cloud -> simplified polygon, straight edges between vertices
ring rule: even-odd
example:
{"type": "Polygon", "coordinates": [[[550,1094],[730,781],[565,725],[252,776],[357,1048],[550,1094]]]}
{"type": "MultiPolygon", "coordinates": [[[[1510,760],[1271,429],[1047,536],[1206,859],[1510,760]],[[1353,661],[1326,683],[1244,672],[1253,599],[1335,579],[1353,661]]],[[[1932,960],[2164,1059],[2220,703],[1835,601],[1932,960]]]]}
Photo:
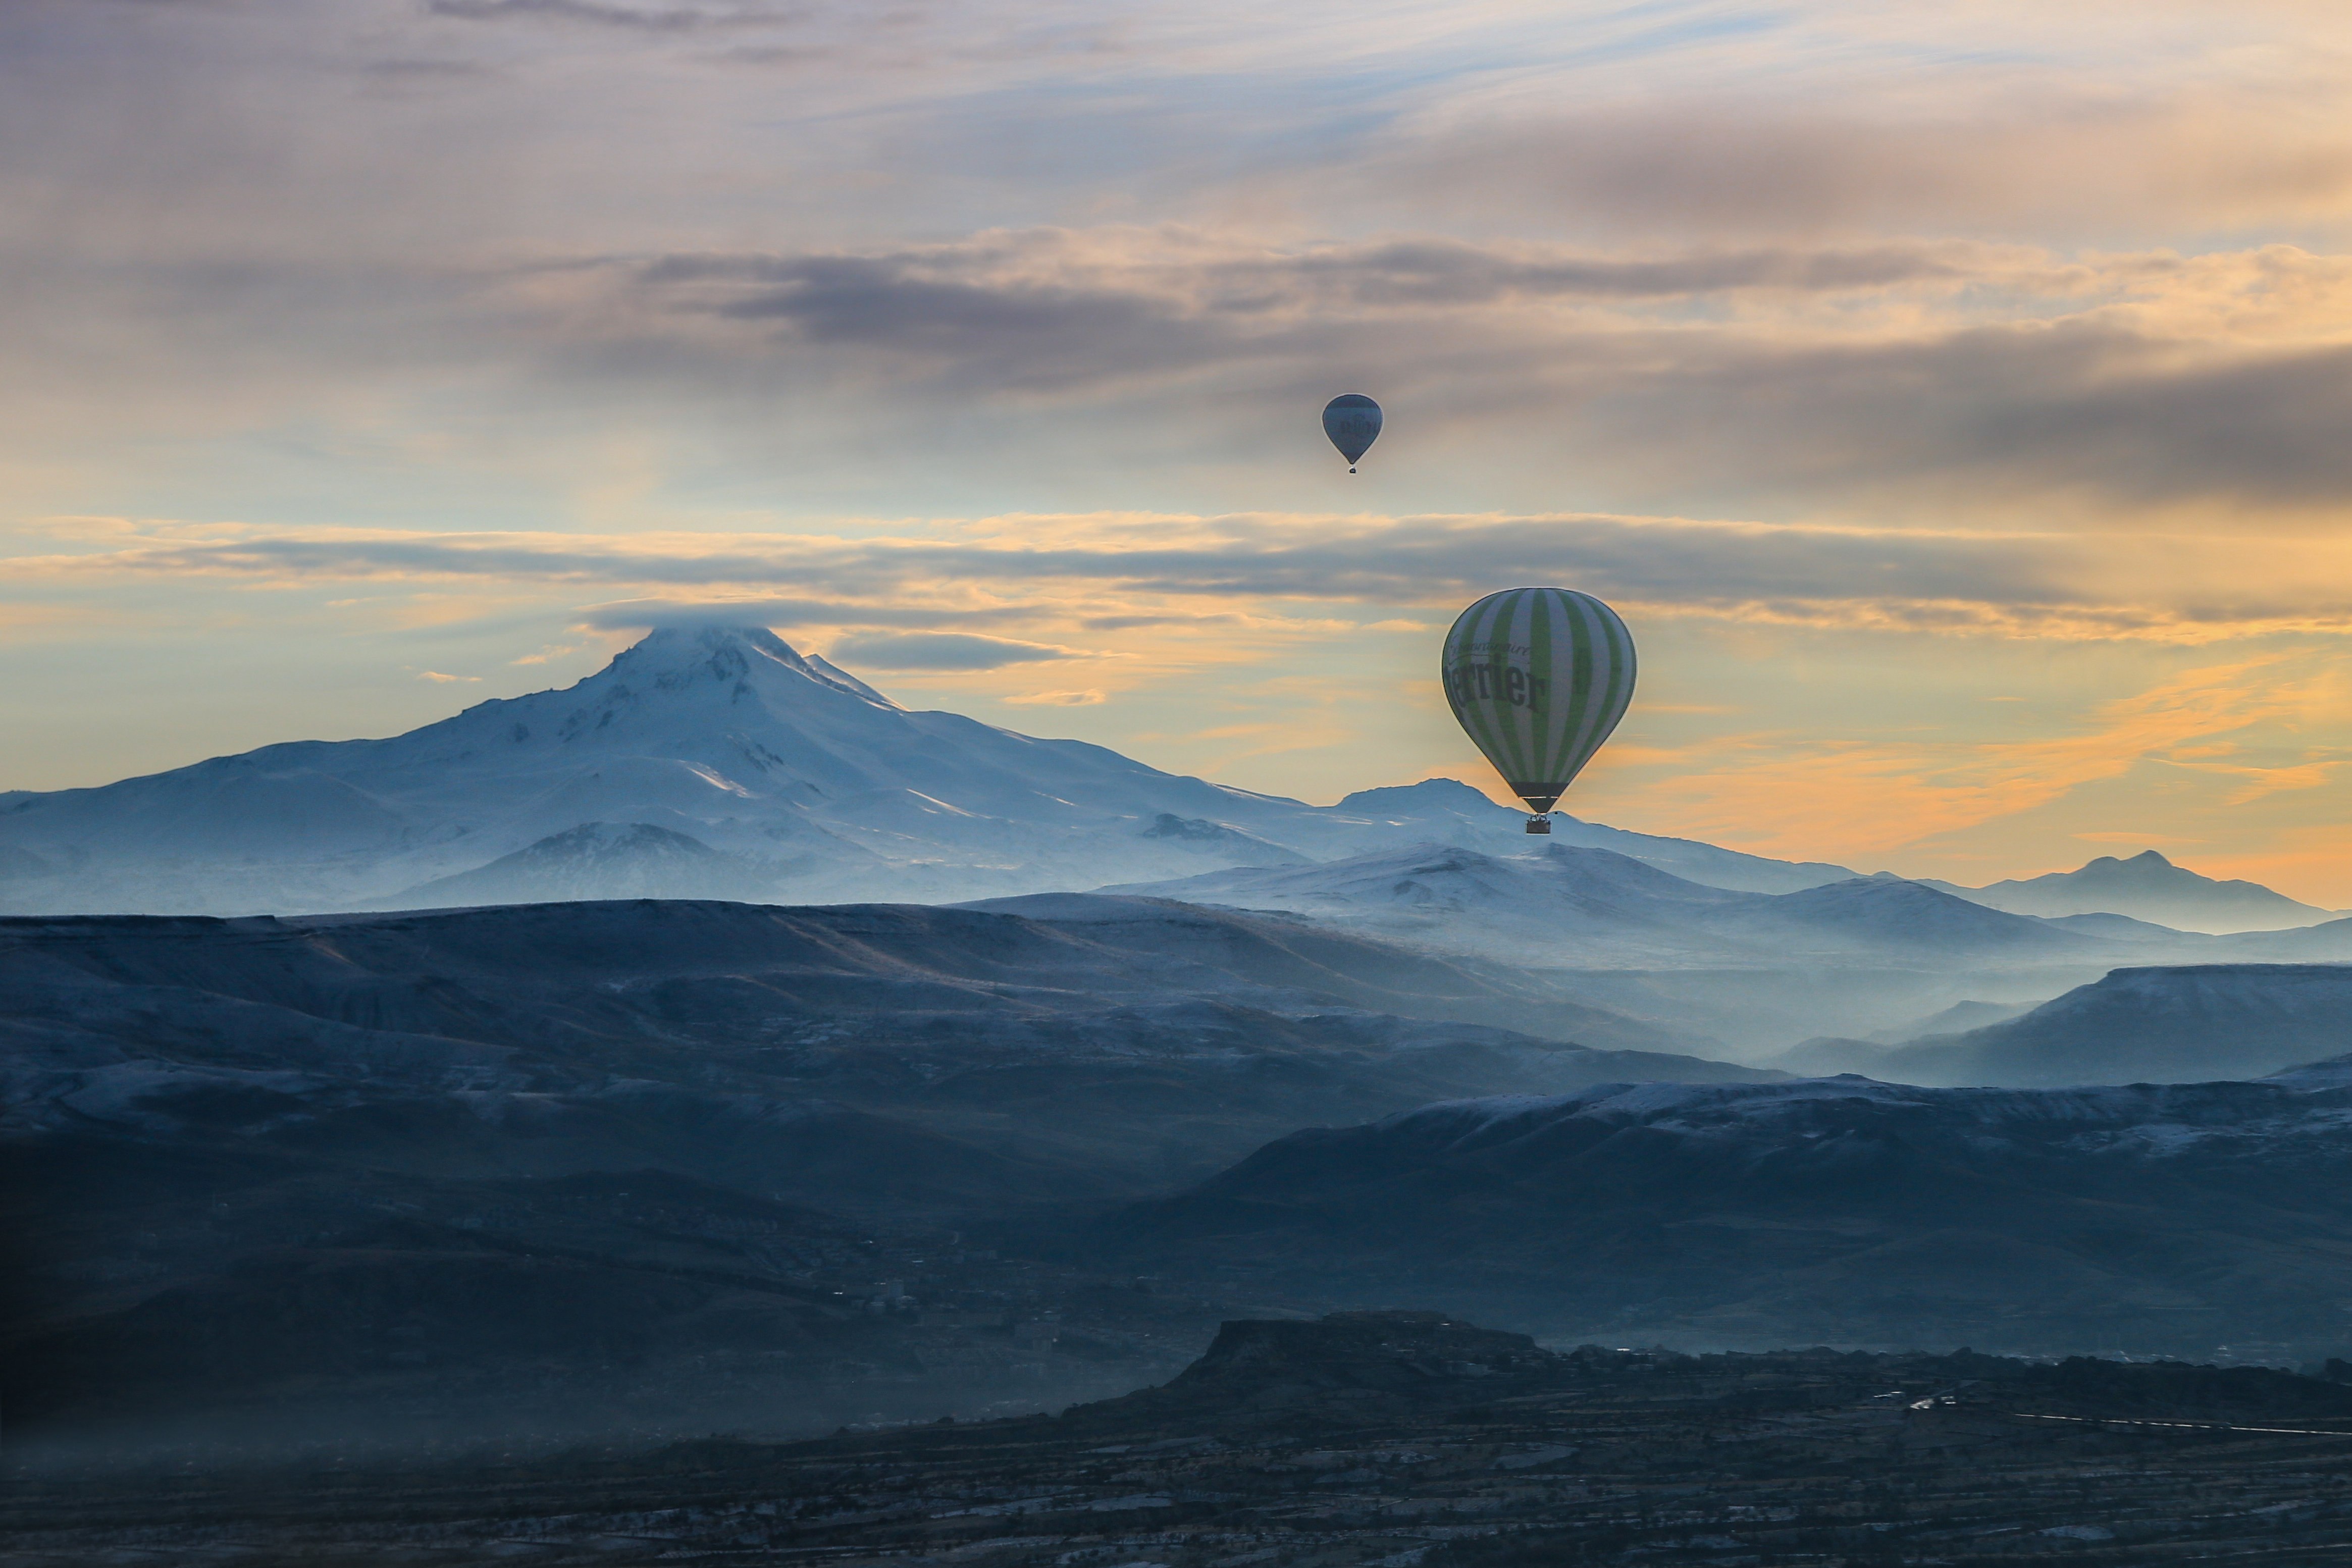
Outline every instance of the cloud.
{"type": "Polygon", "coordinates": [[[2190,257],[2160,250],[2074,256],[2031,245],[1921,238],[1620,248],[1426,235],[1317,242],[1181,226],[987,230],[948,242],[636,255],[579,249],[494,267],[404,258],[391,237],[356,271],[303,264],[286,252],[176,266],[150,258],[58,275],[46,290],[124,336],[120,363],[46,321],[26,321],[12,393],[25,427],[74,449],[99,427],[151,439],[232,426],[270,455],[332,448],[388,485],[413,484],[419,467],[488,474],[521,465],[536,482],[629,456],[634,484],[715,470],[791,495],[855,497],[859,510],[902,515],[972,489],[1018,505],[1050,474],[1056,497],[1306,500],[1319,478],[1311,413],[1336,385],[1364,384],[1391,408],[1373,465],[1383,492],[1420,505],[1472,486],[1480,504],[1529,506],[1570,493],[1591,510],[1948,521],[1972,509],[2033,501],[2053,523],[2134,524],[2151,508],[2198,515],[2245,509],[2328,527],[2352,465],[2352,259],[2280,245],[2190,257]],[[356,355],[382,367],[362,392],[329,366],[356,355]],[[204,396],[170,406],[157,388],[202,382],[204,396]],[[278,427],[317,430],[316,440],[262,439],[278,427]]]}
{"type": "Polygon", "coordinates": [[[637,584],[710,593],[709,598],[621,600],[585,612],[596,630],[710,621],[878,631],[867,642],[903,656],[934,637],[1051,621],[1102,626],[1240,625],[1244,616],[1293,636],[1316,628],[1272,610],[1283,603],[1415,607],[1446,615],[1502,580],[1576,583],[1643,616],[1705,617],[1752,626],[1846,627],[1919,634],[2195,643],[2282,633],[2352,634],[2352,542],[2330,537],[2270,537],[2255,549],[2238,532],[2176,532],[2154,552],[2143,541],[2023,531],[1984,533],[1591,515],[1349,519],[1276,514],[1146,519],[1113,516],[982,520],[887,536],[464,534],[236,527],[159,533],[128,543],[108,532],[96,551],[0,561],[17,581],[211,576],[255,581],[637,584]],[[797,595],[761,596],[765,584],[791,585],[797,595]]]}
{"type": "Polygon", "coordinates": [[[898,671],[978,671],[1013,665],[1081,657],[1075,649],[975,635],[914,633],[852,637],[834,644],[825,656],[835,663],[898,671]]]}
{"type": "Polygon", "coordinates": [[[761,324],[784,340],[822,347],[887,355],[951,386],[1067,388],[1231,358],[1240,346],[1212,320],[1158,291],[1046,278],[996,276],[931,257],[674,258],[646,268],[638,276],[651,307],[706,310],[725,321],[761,324]]]}
{"type": "Polygon", "coordinates": [[[600,0],[428,0],[425,9],[433,16],[469,20],[548,19],[585,23],[653,33],[676,33],[789,19],[787,15],[766,9],[716,9],[690,6],[642,6],[604,3],[600,0]]]}
{"type": "Polygon", "coordinates": [[[1075,707],[1098,705],[1107,701],[1107,694],[1100,689],[1088,689],[1045,691],[999,698],[999,701],[1009,706],[1037,706],[1075,707]]]}
{"type": "MultiPolygon", "coordinates": [[[[1034,618],[1034,610],[1027,605],[934,603],[921,605],[863,603],[845,597],[730,597],[705,599],[643,599],[598,605],[583,611],[579,625],[601,631],[645,630],[658,627],[755,625],[771,628],[820,627],[830,628],[970,626],[978,624],[1034,618]]],[[[730,555],[736,565],[715,575],[698,570],[690,549],[665,563],[646,563],[656,577],[667,576],[688,582],[726,582],[774,574],[753,564],[758,556],[730,555]]],[[[548,563],[561,576],[617,576],[625,580],[636,575],[615,556],[600,567],[584,552],[565,564],[551,557],[548,563]]],[[[766,542],[754,536],[742,542],[756,548],[766,542]]],[[[792,569],[779,561],[784,575],[792,569]]]]}
{"type": "Polygon", "coordinates": [[[2081,841],[2103,845],[2128,846],[2139,849],[2162,847],[2194,846],[2206,841],[2201,839],[2130,831],[2085,831],[2074,833],[2069,837],[2081,841]]]}
{"type": "Polygon", "coordinates": [[[572,362],[628,376],[652,363],[735,384],[758,363],[789,352],[797,374],[847,385],[913,452],[968,440],[979,463],[997,461],[979,433],[1034,438],[1022,402],[1044,399],[1058,429],[1096,429],[1121,446],[1179,409],[1192,439],[1162,446],[1161,464],[1197,448],[1255,458],[1271,421],[1360,374],[1391,402],[1393,443],[1414,440],[1504,476],[1525,470],[1534,452],[1568,455],[1584,483],[1678,507],[1769,494],[1933,514],[1968,500],[2040,496],[2114,508],[2226,502],[2307,510],[2330,507],[2352,482],[2352,449],[2335,436],[2352,422],[2352,261],[2280,246],[2190,258],[2159,251],[2071,259],[2029,247],[1925,240],[1608,254],[1567,246],[1425,237],[1270,247],[1185,229],[1012,230],[879,253],[678,253],[638,263],[583,262],[538,307],[628,338],[626,356],[572,362]]]}
{"type": "Polygon", "coordinates": [[[399,83],[411,82],[428,83],[453,80],[478,80],[495,75],[489,68],[471,60],[423,58],[387,58],[366,62],[360,68],[364,75],[383,81],[399,83]]]}
{"type": "MultiPolygon", "coordinates": [[[[2351,709],[2328,663],[2273,656],[2184,670],[2138,692],[2107,701],[2072,732],[1959,747],[1890,735],[1789,746],[1787,738],[1754,734],[1717,738],[1672,762],[1673,771],[1644,790],[1680,832],[1765,853],[1796,854],[1801,846],[1835,844],[1848,858],[1936,844],[1989,823],[2043,810],[2084,789],[2147,767],[2200,769],[2180,757],[2200,755],[2210,742],[2265,726],[2340,725],[2351,709]]],[[[2323,784],[2336,761],[2297,754],[2269,769],[2227,769],[2246,781],[2220,804],[2228,806],[2276,789],[2302,789],[2323,784]]]]}
{"type": "Polygon", "coordinates": [[[418,671],[417,679],[425,681],[440,684],[479,682],[482,677],[455,675],[429,670],[418,671]]]}
{"type": "Polygon", "coordinates": [[[1922,511],[1937,479],[1977,498],[2088,491],[2143,506],[2229,500],[2333,510],[2352,483],[2352,447],[2334,437],[2352,418],[2352,344],[2218,347],[2156,334],[2116,321],[2089,320],[1966,329],[1922,340],[1811,346],[1726,341],[1689,361],[1621,378],[1583,409],[1594,436],[1612,437],[1636,468],[1686,481],[1696,468],[1717,487],[1740,482],[1787,491],[1900,494],[1906,510],[1922,511]]]}
{"type": "Polygon", "coordinates": [[[1567,113],[1529,106],[1411,115],[1387,130],[1377,151],[1340,176],[1351,195],[1380,205],[1403,199],[1456,219],[1510,208],[1549,216],[1576,210],[1647,230],[1790,233],[1930,221],[1942,229],[2023,224],[2082,235],[2147,222],[2220,229],[2238,222],[2331,213],[2352,193],[2352,138],[2326,99],[2340,90],[2343,59],[2315,51],[2299,68],[2214,74],[2199,83],[2089,79],[2092,70],[1898,72],[1879,82],[1843,81],[1833,93],[1810,99],[1727,85],[1706,99],[1682,93],[1609,94],[1567,113]]]}

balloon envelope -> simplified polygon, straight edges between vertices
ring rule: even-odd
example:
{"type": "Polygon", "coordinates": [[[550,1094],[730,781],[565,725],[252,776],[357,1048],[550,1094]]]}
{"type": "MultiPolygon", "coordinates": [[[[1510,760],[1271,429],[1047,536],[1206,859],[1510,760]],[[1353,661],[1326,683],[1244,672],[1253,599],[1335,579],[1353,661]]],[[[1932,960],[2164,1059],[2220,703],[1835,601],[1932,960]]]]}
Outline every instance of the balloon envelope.
{"type": "Polygon", "coordinates": [[[1465,731],[1535,814],[1547,813],[1619,723],[1632,700],[1636,658],[1630,633],[1612,608],[1591,595],[1561,588],[1528,587],[1505,590],[1484,597],[1461,614],[1444,641],[1442,669],[1448,701],[1465,731]]]}
{"type": "Polygon", "coordinates": [[[1375,400],[1362,395],[1349,394],[1334,398],[1323,411],[1323,424],[1328,437],[1352,468],[1380,436],[1382,426],[1382,413],[1375,400]]]}

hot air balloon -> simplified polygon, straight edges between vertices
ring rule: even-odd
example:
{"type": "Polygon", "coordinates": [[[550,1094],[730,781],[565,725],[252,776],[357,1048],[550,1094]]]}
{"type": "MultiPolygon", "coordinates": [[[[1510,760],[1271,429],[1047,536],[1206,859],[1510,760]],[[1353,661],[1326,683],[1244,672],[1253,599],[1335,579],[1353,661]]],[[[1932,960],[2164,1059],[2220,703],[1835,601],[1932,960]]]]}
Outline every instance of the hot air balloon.
{"type": "Polygon", "coordinates": [[[1465,731],[1532,812],[1526,832],[1549,834],[1549,811],[1619,723],[1630,702],[1635,680],[1635,652],[1628,629],[1611,607],[1591,595],[1559,587],[1521,587],[1491,594],[1463,611],[1444,644],[1442,672],[1448,702],[1465,731]]]}
{"type": "Polygon", "coordinates": [[[1349,473],[1355,473],[1357,462],[1377,439],[1382,427],[1382,413],[1378,404],[1370,397],[1356,394],[1346,394],[1333,399],[1323,411],[1323,424],[1328,437],[1349,464],[1349,473]]]}

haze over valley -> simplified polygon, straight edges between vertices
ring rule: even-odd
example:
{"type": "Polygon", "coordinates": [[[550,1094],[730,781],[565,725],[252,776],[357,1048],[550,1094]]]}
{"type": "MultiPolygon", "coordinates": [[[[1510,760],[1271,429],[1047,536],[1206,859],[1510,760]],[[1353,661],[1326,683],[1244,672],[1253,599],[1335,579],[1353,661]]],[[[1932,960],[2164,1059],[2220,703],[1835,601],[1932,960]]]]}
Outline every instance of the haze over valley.
{"type": "Polygon", "coordinates": [[[2352,1563],[2352,11],[2306,4],[1410,4],[748,0],[10,0],[0,7],[0,1568],[1983,1568],[2352,1563]]]}
{"type": "Polygon", "coordinates": [[[17,914],[0,923],[10,1185],[25,1253],[7,1408],[76,1454],[162,1441],[315,1444],[356,1409],[389,1444],[743,1426],[786,1432],[953,1409],[982,1415],[1120,1393],[1179,1369],[1223,1318],[1417,1303],[1574,1341],[1626,1337],[1761,1352],[1807,1337],[1883,1349],[1950,1342],[2005,1352],[2325,1357],[2340,1340],[2340,1110],[2352,1093],[2352,920],[2216,933],[2158,925],[2150,906],[2278,917],[2247,891],[2144,856],[2085,873],[2119,909],[2044,916],[1995,908],[1990,894],[1559,820],[1550,838],[1453,780],[1360,792],[1323,808],[1160,773],[1104,750],[908,710],[761,629],[658,632],[578,689],[496,703],[394,741],[289,744],[95,790],[9,796],[0,813],[17,914]]]}
{"type": "Polygon", "coordinates": [[[912,712],[822,660],[806,659],[762,628],[705,626],[656,632],[580,686],[480,706],[389,741],[289,743],[94,789],[0,795],[0,905],[27,913],[293,913],[641,897],[789,903],[954,901],[1096,889],[1227,908],[1277,911],[1427,951],[1538,972],[1559,994],[1637,1021],[1656,1038],[1757,1061],[1813,1038],[1869,1040],[1968,1003],[2038,1005],[2126,966],[2352,961],[2352,921],[2198,876],[2150,854],[2087,868],[2105,910],[2035,916],[1993,907],[2011,893],[1780,860],[1560,817],[1548,841],[1521,834],[1522,816],[1450,779],[1356,792],[1324,808],[1163,773],[1094,745],[1033,738],[943,712],[912,712]],[[2156,911],[2211,925],[2251,922],[2229,935],[2161,925],[2156,911]]]}

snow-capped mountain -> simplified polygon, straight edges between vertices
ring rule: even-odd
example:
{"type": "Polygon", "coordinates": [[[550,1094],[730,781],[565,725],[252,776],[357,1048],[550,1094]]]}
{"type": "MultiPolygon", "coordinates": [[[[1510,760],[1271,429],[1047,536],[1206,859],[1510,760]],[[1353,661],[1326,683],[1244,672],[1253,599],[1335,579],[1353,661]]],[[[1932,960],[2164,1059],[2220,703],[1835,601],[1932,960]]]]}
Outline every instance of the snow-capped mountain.
{"type": "Polygon", "coordinates": [[[1606,968],[1671,966],[1784,967],[1811,961],[1919,963],[2090,961],[2111,952],[2108,944],[2042,921],[1990,910],[1916,882],[1886,877],[1846,879],[1785,892],[1746,892],[1691,881],[1610,849],[1554,843],[1518,855],[1498,856],[1453,845],[1420,844],[1307,866],[1228,868],[1180,879],[1102,889],[1237,907],[1282,909],[1454,952],[1539,953],[1549,965],[1606,968]]]}
{"type": "Polygon", "coordinates": [[[1170,881],[1108,887],[1101,891],[1174,899],[1194,903],[1291,910],[1327,922],[1465,952],[1541,954],[1546,963],[1585,966],[1762,963],[1765,952],[1717,938],[1701,923],[1709,912],[1769,897],[1696,884],[1612,851],[1556,842],[1529,853],[1498,856],[1453,845],[1423,843],[1305,866],[1228,868],[1170,881]]]}
{"type": "MultiPolygon", "coordinates": [[[[2046,1083],[2036,1056],[1988,1055],[1964,1068],[1925,1060],[1897,1069],[1887,1047],[1996,1021],[2095,982],[2117,965],[2352,962],[2352,919],[2296,930],[2206,935],[2110,915],[2046,919],[2012,914],[1881,872],[1769,895],[1702,885],[1608,850],[1559,844],[1503,856],[1452,845],[1419,844],[1306,866],[1231,868],[1104,889],[1239,908],[1286,910],[1325,923],[1463,955],[1495,955],[1551,970],[1592,1005],[1659,1020],[1724,1043],[1736,1055],[1793,1072],[1854,1071],[1932,1082],[2046,1083]],[[1986,994],[2010,999],[1988,1010],[1986,994]]],[[[2074,1079],[2238,1076],[2306,1058],[2263,1048],[2242,1058],[2218,1041],[2200,1053],[2083,1058],[2074,1079]]]]}
{"type": "Polygon", "coordinates": [[[2099,857],[2073,871],[2000,881],[1975,889],[1937,881],[1937,887],[1988,907],[2021,914],[2052,917],[2105,914],[2120,915],[2185,931],[2218,933],[2285,929],[2316,924],[2333,918],[2332,912],[2299,902],[2252,881],[2214,879],[2174,864],[2152,848],[2130,858],[2099,857]]]}
{"type": "Polygon", "coordinates": [[[552,836],[477,868],[421,883],[398,902],[404,904],[447,906],[646,898],[762,899],[791,875],[791,866],[720,852],[687,835],[641,822],[620,826],[593,822],[552,836]]]}
{"type": "MultiPolygon", "coordinates": [[[[246,912],[430,904],[479,897],[549,899],[644,886],[772,900],[974,898],[1186,874],[1234,864],[1278,864],[1433,839],[1506,848],[1521,842],[1519,815],[1451,780],[1365,792],[1323,808],[1158,771],[1098,745],[1026,736],[948,712],[908,710],[821,659],[804,658],[761,628],[657,630],[575,687],[482,703],[450,719],[389,740],[289,742],[97,788],[0,795],[0,910],[246,912]]],[[[1735,885],[1805,886],[1843,873],[1562,820],[1561,836],[1600,837],[1626,852],[1735,885]]]]}

